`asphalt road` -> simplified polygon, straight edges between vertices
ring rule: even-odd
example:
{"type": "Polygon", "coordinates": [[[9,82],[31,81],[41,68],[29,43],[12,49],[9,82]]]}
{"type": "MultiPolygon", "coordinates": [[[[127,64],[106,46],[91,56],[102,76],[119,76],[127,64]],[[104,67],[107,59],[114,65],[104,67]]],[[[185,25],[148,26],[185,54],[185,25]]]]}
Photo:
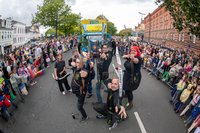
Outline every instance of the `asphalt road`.
{"type": "MultiPolygon", "coordinates": [[[[8,123],[0,119],[0,128],[6,133],[123,133],[142,133],[134,112],[138,112],[144,127],[147,133],[182,133],[186,132],[186,128],[184,127],[183,120],[176,115],[174,112],[171,105],[169,103],[169,89],[166,85],[159,81],[154,77],[149,75],[146,70],[142,70],[142,80],[139,88],[134,93],[134,106],[132,110],[128,111],[129,119],[121,123],[113,130],[109,131],[105,120],[100,120],[96,119],[96,112],[92,109],[92,105],[91,103],[96,101],[95,95],[91,98],[86,100],[84,107],[89,117],[88,122],[80,123],[78,119],[73,120],[71,116],[72,113],[78,113],[76,106],[76,97],[71,93],[69,93],[64,96],[59,92],[57,82],[53,79],[51,74],[53,71],[54,64],[50,64],[50,68],[46,70],[44,75],[36,79],[38,83],[33,87],[29,88],[29,95],[25,99],[25,103],[19,103],[19,108],[13,112],[13,117],[8,123]]],[[[67,61],[67,59],[71,57],[71,51],[65,54],[64,54],[63,58],[67,61]]],[[[111,65],[110,70],[110,76],[112,77],[115,73],[111,65]]],[[[93,90],[95,87],[95,79],[93,82],[93,90]]],[[[115,57],[113,57],[113,63],[117,62],[116,61],[115,57]]],[[[71,82],[71,77],[69,77],[68,81],[71,82]]],[[[106,97],[106,92],[102,94],[106,97]]]]}

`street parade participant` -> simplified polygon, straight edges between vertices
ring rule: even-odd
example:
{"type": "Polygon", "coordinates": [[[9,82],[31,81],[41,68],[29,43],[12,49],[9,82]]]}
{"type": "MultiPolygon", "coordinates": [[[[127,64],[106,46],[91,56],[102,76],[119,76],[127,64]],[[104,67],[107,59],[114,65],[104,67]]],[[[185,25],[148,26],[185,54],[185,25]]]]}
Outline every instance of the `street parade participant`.
{"type": "Polygon", "coordinates": [[[72,67],[76,68],[74,69],[74,73],[71,83],[72,91],[76,96],[78,98],[77,105],[78,109],[80,112],[82,116],[81,122],[87,120],[88,118],[88,117],[83,107],[84,103],[87,90],[87,86],[88,80],[87,82],[88,75],[88,71],[85,69],[84,68],[82,59],[78,58],[74,61],[76,62],[71,62],[72,67]]]}
{"type": "Polygon", "coordinates": [[[55,78],[58,82],[59,88],[62,94],[64,95],[66,94],[65,92],[62,84],[64,83],[65,87],[67,91],[70,91],[70,87],[68,83],[66,69],[65,61],[62,59],[62,54],[58,54],[58,55],[57,59],[58,58],[55,64],[54,70],[54,74],[55,78]]]}
{"type": "Polygon", "coordinates": [[[104,44],[102,48],[102,50],[100,50],[100,53],[98,58],[97,59],[97,78],[96,89],[97,101],[101,103],[103,102],[102,99],[101,92],[100,88],[101,89],[102,82],[103,84],[105,80],[108,79],[109,75],[108,69],[109,69],[110,64],[112,61],[112,53],[113,52],[109,51],[108,45],[104,44]]]}
{"type": "Polygon", "coordinates": [[[92,81],[95,77],[94,65],[94,61],[90,53],[91,52],[87,52],[86,54],[86,58],[85,67],[88,71],[89,72],[88,75],[88,81],[87,85],[88,83],[87,88],[88,94],[87,98],[90,98],[92,95],[92,81]]]}
{"type": "Polygon", "coordinates": [[[108,89],[107,102],[105,103],[94,103],[93,106],[94,110],[98,113],[100,113],[95,117],[98,119],[107,119],[107,124],[108,122],[109,126],[113,126],[113,124],[119,120],[127,117],[127,115],[124,107],[120,105],[119,98],[119,79],[115,78],[111,79],[107,79],[105,82],[106,85],[108,89]]]}
{"type": "Polygon", "coordinates": [[[133,106],[133,102],[132,104],[133,98],[133,93],[132,91],[137,89],[139,86],[141,79],[141,74],[140,70],[141,66],[141,60],[140,56],[141,54],[139,49],[138,46],[133,46],[131,49],[131,50],[130,54],[126,55],[123,56],[123,58],[127,59],[125,63],[124,64],[125,70],[123,80],[123,90],[125,91],[125,95],[128,99],[128,103],[126,105],[126,109],[128,110],[132,108],[133,106]]]}

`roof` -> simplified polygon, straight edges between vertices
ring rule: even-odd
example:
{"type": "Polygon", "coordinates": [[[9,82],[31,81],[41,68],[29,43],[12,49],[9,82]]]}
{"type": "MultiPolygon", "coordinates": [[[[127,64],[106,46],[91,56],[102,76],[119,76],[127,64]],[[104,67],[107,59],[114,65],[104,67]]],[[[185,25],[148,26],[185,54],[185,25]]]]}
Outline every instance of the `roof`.
{"type": "Polygon", "coordinates": [[[17,24],[18,23],[23,25],[27,25],[23,23],[18,21],[13,20],[12,23],[13,24],[17,24]]]}
{"type": "Polygon", "coordinates": [[[13,29],[9,28],[0,27],[0,30],[11,30],[13,29]]]}

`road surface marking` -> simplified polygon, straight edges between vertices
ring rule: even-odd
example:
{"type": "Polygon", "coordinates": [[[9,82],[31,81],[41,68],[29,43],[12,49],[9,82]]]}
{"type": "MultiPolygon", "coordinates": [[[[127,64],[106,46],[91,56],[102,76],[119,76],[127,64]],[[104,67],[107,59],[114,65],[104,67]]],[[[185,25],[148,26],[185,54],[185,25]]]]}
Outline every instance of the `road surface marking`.
{"type": "Polygon", "coordinates": [[[139,125],[140,129],[142,133],[147,133],[141,119],[138,113],[139,112],[134,112],[134,114],[136,118],[139,125]]]}

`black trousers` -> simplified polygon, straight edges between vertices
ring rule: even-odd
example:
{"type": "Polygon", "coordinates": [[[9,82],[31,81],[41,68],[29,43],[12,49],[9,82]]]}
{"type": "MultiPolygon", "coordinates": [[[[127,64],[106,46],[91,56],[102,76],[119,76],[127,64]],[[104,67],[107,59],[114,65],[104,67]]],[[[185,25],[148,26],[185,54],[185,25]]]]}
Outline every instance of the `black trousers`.
{"type": "Polygon", "coordinates": [[[63,84],[64,83],[66,90],[70,90],[70,87],[68,83],[67,77],[63,78],[65,79],[58,80],[58,85],[61,92],[65,91],[64,90],[62,83],[63,84]]]}
{"type": "Polygon", "coordinates": [[[108,114],[107,107],[106,103],[96,103],[93,105],[93,109],[98,113],[102,115],[107,116],[108,114]]]}
{"type": "Polygon", "coordinates": [[[116,47],[114,48],[112,48],[112,54],[115,55],[116,53],[116,47]]]}
{"type": "Polygon", "coordinates": [[[125,95],[128,99],[128,102],[132,102],[133,98],[133,94],[132,90],[127,90],[125,91],[125,95]]]}
{"type": "Polygon", "coordinates": [[[85,99],[85,95],[87,94],[82,94],[78,93],[80,94],[76,94],[76,96],[78,99],[77,103],[77,107],[80,112],[81,113],[83,118],[86,118],[87,116],[87,115],[83,107],[85,99]]]}
{"type": "Polygon", "coordinates": [[[106,117],[107,117],[107,124],[110,125],[110,126],[118,120],[120,119],[119,115],[117,115],[119,114],[114,112],[108,111],[106,103],[96,103],[94,104],[93,105],[93,109],[98,113],[106,117]]]}

